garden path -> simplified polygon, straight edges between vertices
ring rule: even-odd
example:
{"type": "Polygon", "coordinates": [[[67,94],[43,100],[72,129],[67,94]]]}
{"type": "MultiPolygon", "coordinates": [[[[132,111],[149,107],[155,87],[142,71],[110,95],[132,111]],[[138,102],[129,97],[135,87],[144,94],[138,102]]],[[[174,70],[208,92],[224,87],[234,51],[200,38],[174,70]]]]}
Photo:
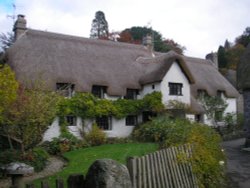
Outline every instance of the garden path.
{"type": "MultiPolygon", "coordinates": [[[[62,158],[56,157],[51,157],[48,159],[48,163],[43,171],[36,173],[32,174],[34,175],[28,176],[23,178],[23,183],[29,182],[34,180],[37,179],[52,175],[59,171],[64,167],[66,163],[62,158]]],[[[11,183],[10,178],[7,179],[1,180],[0,181],[0,188],[5,188],[9,187],[11,183]]]]}
{"type": "Polygon", "coordinates": [[[243,144],[244,146],[245,139],[241,138],[241,139],[232,140],[230,141],[226,141],[222,143],[222,147],[224,148],[227,159],[227,172],[229,179],[229,184],[230,188],[249,188],[250,186],[250,152],[242,150],[243,144]]]}

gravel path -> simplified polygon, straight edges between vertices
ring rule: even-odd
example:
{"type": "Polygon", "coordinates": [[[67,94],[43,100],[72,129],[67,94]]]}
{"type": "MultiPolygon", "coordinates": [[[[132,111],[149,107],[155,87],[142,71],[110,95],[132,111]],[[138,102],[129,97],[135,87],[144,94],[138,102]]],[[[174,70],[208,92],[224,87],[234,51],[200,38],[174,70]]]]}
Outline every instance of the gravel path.
{"type": "MultiPolygon", "coordinates": [[[[65,166],[66,162],[62,159],[58,157],[52,157],[48,159],[48,163],[44,170],[40,172],[36,173],[33,174],[33,175],[26,177],[23,178],[23,183],[29,182],[34,180],[37,179],[52,175],[59,171],[65,166]]],[[[5,188],[9,187],[11,183],[10,178],[4,180],[0,180],[0,188],[5,188]]]]}

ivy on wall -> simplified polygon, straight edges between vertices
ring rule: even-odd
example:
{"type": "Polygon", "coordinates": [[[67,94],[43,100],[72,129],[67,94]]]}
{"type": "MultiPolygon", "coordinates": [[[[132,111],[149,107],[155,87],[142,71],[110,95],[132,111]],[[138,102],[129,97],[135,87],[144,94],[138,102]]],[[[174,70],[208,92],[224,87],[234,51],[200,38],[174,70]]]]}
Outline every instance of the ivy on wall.
{"type": "Polygon", "coordinates": [[[144,111],[150,111],[159,112],[163,110],[164,106],[162,103],[162,96],[161,92],[154,92],[146,95],[143,99],[133,100],[124,99],[120,99],[113,101],[106,99],[100,99],[96,97],[90,93],[77,93],[74,97],[70,98],[63,98],[58,107],[58,116],[63,117],[69,115],[81,117],[83,119],[92,119],[96,117],[105,116],[113,116],[118,119],[124,118],[129,115],[135,115],[139,114],[144,111]]]}

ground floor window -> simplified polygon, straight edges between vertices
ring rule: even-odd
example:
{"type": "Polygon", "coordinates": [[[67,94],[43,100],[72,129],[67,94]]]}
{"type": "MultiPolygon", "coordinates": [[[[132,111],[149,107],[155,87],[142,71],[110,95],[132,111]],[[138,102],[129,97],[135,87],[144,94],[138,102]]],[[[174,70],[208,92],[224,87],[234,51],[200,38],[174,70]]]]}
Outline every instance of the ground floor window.
{"type": "Polygon", "coordinates": [[[103,130],[112,130],[112,125],[111,121],[112,123],[111,119],[112,120],[110,116],[100,116],[102,117],[97,117],[96,119],[96,123],[99,128],[103,130]]]}
{"type": "Polygon", "coordinates": [[[135,115],[130,115],[126,117],[126,125],[129,126],[133,126],[137,125],[138,119],[137,121],[137,116],[135,115]]]}
{"type": "Polygon", "coordinates": [[[142,118],[143,122],[146,122],[151,120],[152,118],[157,116],[158,115],[154,112],[150,111],[144,111],[142,114],[142,118]]]}
{"type": "Polygon", "coordinates": [[[195,117],[195,121],[199,123],[202,123],[203,121],[203,116],[200,114],[196,114],[195,117]]]}
{"type": "Polygon", "coordinates": [[[68,126],[76,126],[76,116],[67,116],[65,117],[67,125],[68,126]]]}
{"type": "Polygon", "coordinates": [[[219,110],[218,109],[215,113],[215,121],[217,121],[218,122],[223,120],[223,111],[219,110]]]}

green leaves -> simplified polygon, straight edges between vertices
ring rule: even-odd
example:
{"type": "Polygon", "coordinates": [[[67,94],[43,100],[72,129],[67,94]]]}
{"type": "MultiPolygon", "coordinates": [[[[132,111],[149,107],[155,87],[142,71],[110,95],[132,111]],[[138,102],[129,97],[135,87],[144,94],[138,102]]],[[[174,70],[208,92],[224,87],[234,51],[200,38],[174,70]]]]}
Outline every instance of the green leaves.
{"type": "Polygon", "coordinates": [[[6,65],[2,66],[0,64],[0,125],[3,120],[3,114],[6,109],[11,105],[16,98],[17,96],[17,92],[18,84],[16,80],[15,79],[15,75],[12,71],[9,66],[6,65]]]}
{"type": "Polygon", "coordinates": [[[92,118],[111,115],[119,119],[127,116],[128,115],[135,115],[140,113],[145,110],[148,110],[157,112],[161,111],[164,107],[161,101],[161,92],[154,92],[153,93],[146,95],[143,99],[135,100],[119,99],[115,101],[111,101],[106,99],[99,99],[89,93],[78,93],[70,99],[64,98],[60,103],[58,107],[58,115],[60,116],[73,115],[81,117],[84,119],[87,118],[92,118]]]}

